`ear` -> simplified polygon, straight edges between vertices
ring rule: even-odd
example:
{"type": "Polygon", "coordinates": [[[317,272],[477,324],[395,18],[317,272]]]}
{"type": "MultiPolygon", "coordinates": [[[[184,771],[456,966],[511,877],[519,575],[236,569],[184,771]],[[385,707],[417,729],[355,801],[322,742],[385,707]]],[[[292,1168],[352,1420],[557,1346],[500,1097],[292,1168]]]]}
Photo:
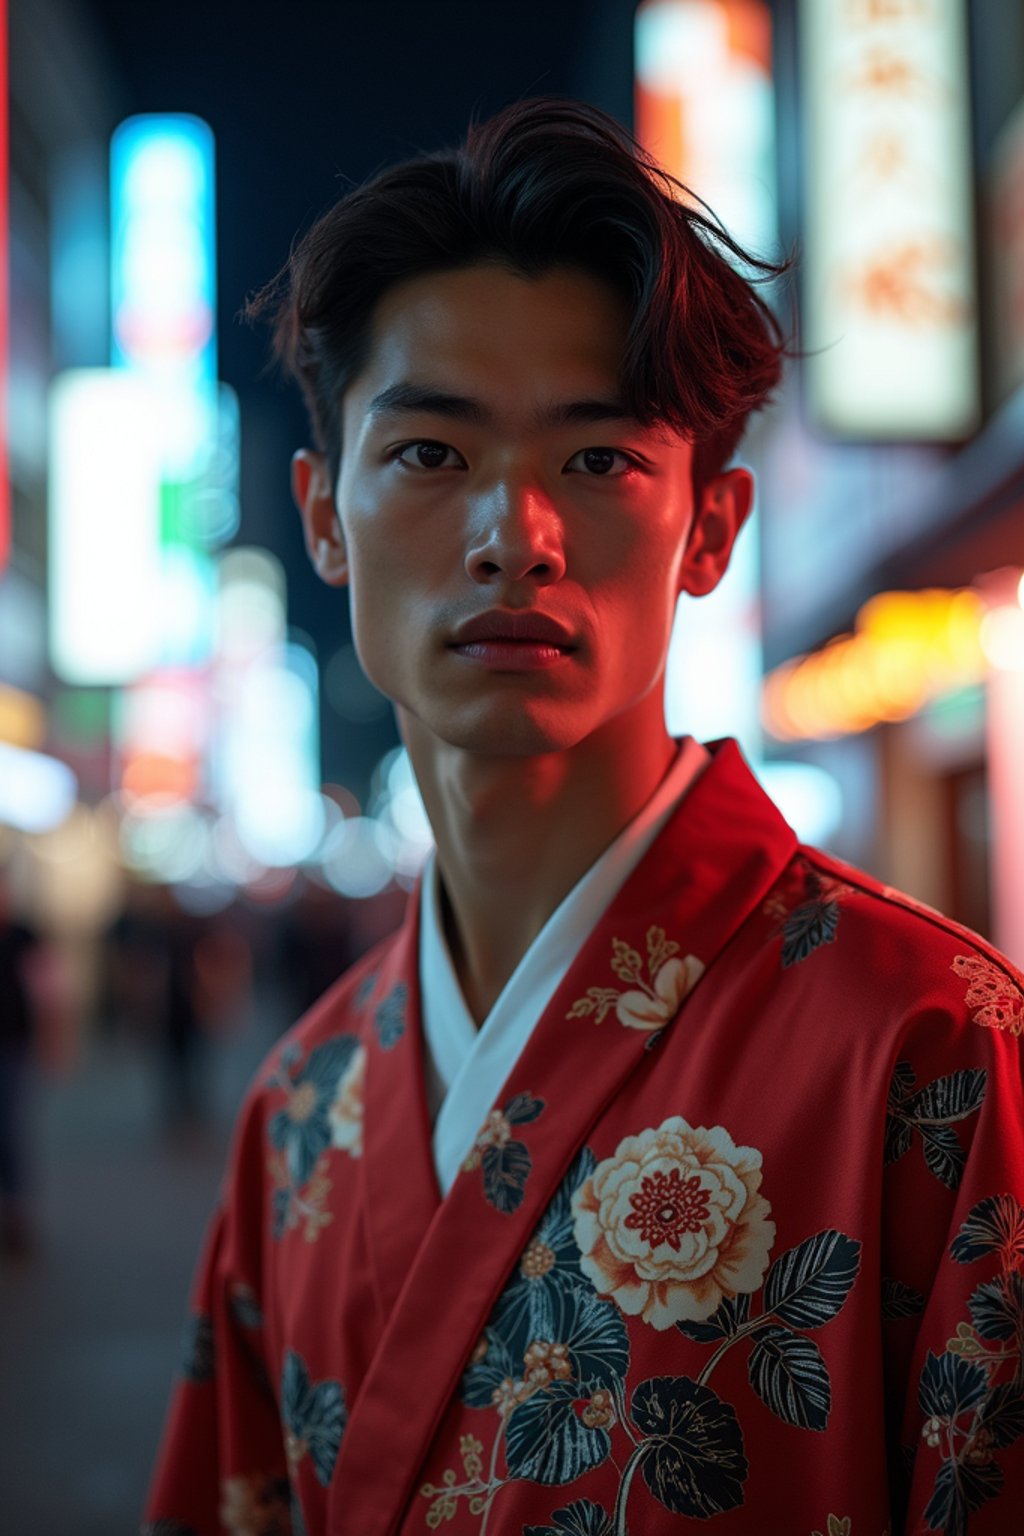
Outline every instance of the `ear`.
{"type": "Polygon", "coordinates": [[[680,571],[680,590],[695,596],[703,596],[713,591],[725,573],[738,535],[753,507],[754,485],[752,474],[744,468],[734,468],[713,477],[704,487],[694,514],[680,571]]]}
{"type": "Polygon", "coordinates": [[[347,552],[336,507],[326,455],[309,449],[298,449],[291,459],[291,483],[293,497],[302,519],[307,551],[317,573],[328,585],[341,586],[348,584],[349,572],[347,552]]]}

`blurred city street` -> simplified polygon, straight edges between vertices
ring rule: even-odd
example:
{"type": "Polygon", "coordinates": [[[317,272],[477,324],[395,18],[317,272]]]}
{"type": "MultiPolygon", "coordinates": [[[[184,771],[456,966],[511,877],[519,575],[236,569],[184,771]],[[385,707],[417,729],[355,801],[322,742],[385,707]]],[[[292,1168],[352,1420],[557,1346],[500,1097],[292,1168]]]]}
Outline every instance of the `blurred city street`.
{"type": "Polygon", "coordinates": [[[249,1017],[235,1033],[210,1045],[204,1079],[209,1109],[201,1123],[164,1128],[155,1066],[141,1044],[124,1039],[96,1039],[75,1075],[36,1079],[33,1091],[37,1239],[31,1255],[0,1263],[0,1414],[5,1440],[4,1531],[26,1536],[119,1536],[136,1530],[175,1367],[190,1278],[206,1220],[216,1196],[233,1114],[246,1082],[273,1038],[267,1021],[249,1017]]]}
{"type": "MultiPolygon", "coordinates": [[[[329,6],[139,6],[135,0],[0,0],[0,1427],[4,1452],[0,1536],[132,1536],[138,1528],[178,1360],[191,1280],[245,1086],[276,1039],[361,956],[397,927],[437,836],[438,954],[471,965],[444,859],[466,740],[451,722],[477,687],[504,732],[543,710],[604,698],[576,666],[639,679],[629,710],[661,693],[666,738],[733,742],[799,839],[975,932],[1024,969],[1024,0],[340,0],[329,6]],[[322,293],[295,262],[331,205],[412,155],[463,168],[466,130],[523,101],[542,123],[567,100],[630,136],[655,182],[662,238],[693,240],[686,281],[666,289],[669,243],[643,268],[619,263],[617,218],[549,246],[485,187],[462,247],[416,207],[406,236],[368,239],[345,215],[323,247],[322,293]],[[521,351],[470,386],[453,322],[428,353],[434,376],[366,393],[366,423],[402,419],[410,440],[366,449],[358,403],[402,283],[495,265],[532,284],[561,273],[632,307],[618,390],[563,399],[496,289],[479,328],[521,351]],[[605,591],[675,574],[629,632],[598,622],[605,591]],[[708,286],[748,296],[721,304],[743,345],[690,326],[690,305],[708,286]],[[648,428],[670,427],[673,481],[628,446],[648,428]],[[552,395],[527,431],[519,379],[528,361],[552,395]],[[714,527],[712,578],[683,579],[704,520],[714,527]],[[557,542],[513,572],[486,552],[532,548],[522,530],[557,542]],[[691,381],[709,356],[743,383],[716,391],[691,381]],[[487,605],[488,661],[458,639],[487,605]],[[668,560],[655,540],[670,517],[679,536],[668,560]],[[527,600],[545,628],[523,633],[527,600]]],[[[969,999],[981,1024],[1024,1031],[1016,1001],[976,971],[969,999]]],[[[590,716],[505,754],[544,760],[603,739],[590,716]]],[[[514,814],[517,859],[534,846],[516,763],[490,802],[514,814]]],[[[831,946],[840,897],[823,886],[794,913],[831,946]]],[[[524,913],[496,855],[485,894],[510,934],[524,913]]],[[[281,1527],[231,1506],[193,1523],[258,1536],[281,1527]]],[[[605,197],[570,195],[577,170],[565,160],[565,227],[605,197]]],[[[586,811],[613,782],[587,758],[586,811]]],[[[826,1507],[802,1526],[868,1530],[826,1507]]],[[[989,1475],[984,1443],[969,1476],[989,1475]]]]}

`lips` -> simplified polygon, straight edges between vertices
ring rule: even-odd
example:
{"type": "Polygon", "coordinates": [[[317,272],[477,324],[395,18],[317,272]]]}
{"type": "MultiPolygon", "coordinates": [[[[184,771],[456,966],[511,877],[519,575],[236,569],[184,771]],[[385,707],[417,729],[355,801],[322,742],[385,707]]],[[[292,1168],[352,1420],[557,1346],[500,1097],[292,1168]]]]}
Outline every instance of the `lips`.
{"type": "Polygon", "coordinates": [[[573,650],[576,642],[572,632],[563,625],[546,615],[530,611],[513,612],[493,610],[469,620],[456,628],[449,643],[456,647],[481,644],[505,644],[529,646],[555,647],[560,650],[573,650]]]}

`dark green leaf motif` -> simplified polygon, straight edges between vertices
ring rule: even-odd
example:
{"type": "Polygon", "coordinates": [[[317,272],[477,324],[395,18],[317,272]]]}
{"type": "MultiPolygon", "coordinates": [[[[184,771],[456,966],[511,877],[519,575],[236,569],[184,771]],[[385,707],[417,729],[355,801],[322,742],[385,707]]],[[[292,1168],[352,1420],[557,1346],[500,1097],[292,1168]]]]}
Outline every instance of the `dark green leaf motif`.
{"type": "Polygon", "coordinates": [[[514,1096],[505,1107],[503,1112],[505,1117],[511,1125],[518,1125],[532,1122],[539,1116],[545,1106],[545,1101],[525,1092],[514,1096]]]}
{"type": "Polygon", "coordinates": [[[361,1010],[366,1007],[375,989],[378,978],[376,972],[371,972],[362,979],[355,992],[353,1001],[356,1009],[361,1010]]]}
{"type": "Polygon", "coordinates": [[[1024,1393],[1016,1383],[1007,1383],[994,1389],[982,1409],[979,1420],[979,1430],[983,1432],[993,1449],[1002,1449],[1024,1435],[1024,1393]]]}
{"type": "Polygon", "coordinates": [[[460,1385],[460,1395],[467,1406],[477,1408],[492,1408],[497,1400],[496,1395],[505,1380],[514,1380],[523,1370],[522,1351],[517,1357],[501,1335],[492,1327],[487,1327],[481,1342],[482,1352],[479,1359],[474,1360],[465,1370],[460,1385]]]}
{"type": "Polygon", "coordinates": [[[264,1321],[263,1314],[254,1292],[247,1286],[238,1283],[232,1287],[229,1296],[230,1309],[236,1321],[245,1329],[254,1330],[262,1328],[264,1321]]]}
{"type": "Polygon", "coordinates": [[[979,1109],[985,1097],[987,1075],[984,1069],[964,1069],[935,1080],[915,1093],[904,1106],[907,1113],[917,1120],[923,1119],[947,1121],[965,1118],[979,1109]]]}
{"type": "Polygon", "coordinates": [[[326,1488],[330,1480],[347,1420],[347,1411],[341,1384],[333,1379],[312,1383],[307,1368],[298,1354],[289,1350],[285,1356],[282,1374],[281,1409],[285,1425],[299,1446],[310,1455],[317,1481],[326,1488]]]}
{"type": "Polygon", "coordinates": [[[551,1513],[552,1526],[523,1526],[521,1536],[612,1536],[612,1524],[610,1518],[601,1506],[587,1499],[581,1499],[551,1513]]]}
{"type": "MultiPolygon", "coordinates": [[[[477,1143],[483,1172],[484,1195],[489,1204],[504,1214],[510,1214],[517,1210],[524,1197],[527,1180],[532,1168],[532,1157],[525,1143],[513,1138],[503,1142],[477,1143]]],[[[524,1092],[513,1097],[499,1113],[506,1124],[506,1133],[509,1126],[527,1124],[537,1119],[545,1107],[545,1101],[524,1092]]]]}
{"type": "Polygon", "coordinates": [[[287,1227],[287,1220],[291,1205],[292,1197],[292,1191],[290,1187],[281,1187],[274,1190],[272,1197],[272,1235],[275,1241],[281,1239],[287,1227]]]}
{"type": "Polygon", "coordinates": [[[378,1006],[374,1014],[374,1026],[380,1046],[387,1051],[391,1050],[403,1036],[406,1026],[406,1012],[408,997],[408,990],[405,983],[398,983],[378,1006]]]}
{"type": "Polygon", "coordinates": [[[1003,1484],[1003,1471],[994,1461],[975,1464],[948,1459],[943,1462],[938,1474],[932,1496],[925,1511],[924,1519],[928,1529],[943,1532],[943,1536],[968,1536],[968,1514],[999,1492],[1003,1484]]]}
{"type": "Polygon", "coordinates": [[[770,1268],[764,1286],[764,1312],[797,1328],[814,1328],[826,1322],[840,1311],[858,1273],[860,1244],[837,1230],[827,1228],[781,1255],[770,1268]]]}
{"type": "Polygon", "coordinates": [[[958,1189],[966,1160],[953,1125],[976,1113],[984,1099],[987,1075],[983,1069],[966,1069],[938,1078],[914,1093],[915,1074],[907,1062],[899,1062],[896,1066],[890,1087],[885,1130],[884,1160],[887,1165],[897,1162],[910,1148],[915,1130],[920,1134],[925,1162],[931,1173],[950,1189],[958,1189]]]}
{"type": "Polygon", "coordinates": [[[884,1319],[891,1320],[913,1317],[924,1312],[925,1298],[922,1293],[898,1280],[888,1277],[882,1277],[882,1315],[884,1319]]]}
{"type": "Polygon", "coordinates": [[[613,1303],[600,1299],[589,1285],[574,1287],[553,1286],[536,1294],[533,1306],[526,1316],[514,1306],[515,1298],[500,1302],[492,1318],[492,1327],[518,1356],[517,1375],[522,1375],[525,1352],[531,1343],[542,1342],[565,1345],[575,1381],[580,1385],[580,1396],[589,1397],[590,1393],[625,1377],[629,1362],[629,1340],[625,1321],[613,1303]]]}
{"type": "Polygon", "coordinates": [[[586,1426],[576,1410],[582,1396],[579,1386],[571,1381],[555,1381],[529,1398],[512,1413],[506,1429],[506,1453],[509,1472],[512,1477],[529,1479],[547,1485],[559,1485],[572,1482],[607,1459],[611,1443],[607,1428],[586,1426]]]}
{"type": "Polygon", "coordinates": [[[993,1251],[1002,1254],[1005,1268],[1017,1267],[1024,1263],[1024,1209],[1012,1194],[1005,1193],[985,1198],[974,1206],[962,1225],[951,1246],[951,1256],[959,1263],[969,1263],[993,1251]]]}
{"type": "Polygon", "coordinates": [[[516,1140],[511,1140],[500,1146],[488,1146],[482,1153],[484,1191],[487,1202],[504,1214],[511,1214],[518,1208],[524,1198],[526,1183],[532,1167],[531,1155],[525,1144],[516,1140]]]}
{"type": "Polygon", "coordinates": [[[925,1163],[931,1173],[950,1190],[959,1189],[965,1165],[965,1156],[954,1130],[949,1126],[920,1127],[925,1163]]]}
{"type": "Polygon", "coordinates": [[[913,1139],[912,1128],[908,1122],[887,1114],[885,1125],[883,1155],[885,1165],[891,1165],[899,1161],[911,1148],[913,1139]]]}
{"type": "Polygon", "coordinates": [[[185,1379],[197,1384],[213,1380],[215,1371],[214,1336],[212,1319],[206,1314],[197,1313],[188,1317],[183,1333],[181,1352],[181,1372],[185,1379]]]}
{"type": "Polygon", "coordinates": [[[995,1341],[1008,1340],[1018,1336],[1024,1339],[1024,1274],[1011,1271],[979,1286],[970,1297],[968,1304],[975,1329],[982,1338],[995,1341]]]}
{"type": "Polygon", "coordinates": [[[303,1068],[278,1085],[285,1087],[289,1097],[285,1107],[275,1113],[268,1122],[267,1133],[271,1144],[285,1153],[288,1170],[293,1186],[301,1186],[308,1181],[319,1157],[329,1145],[331,1139],[328,1112],[341,1077],[347,1068],[358,1043],[357,1036],[343,1035],[327,1041],[311,1052],[303,1068]]]}
{"type": "Polygon", "coordinates": [[[919,1390],[919,1405],[926,1418],[951,1419],[978,1404],[986,1395],[988,1380],[984,1367],[948,1352],[938,1356],[929,1351],[922,1374],[919,1390]]]}
{"type": "Polygon", "coordinates": [[[725,1297],[714,1313],[705,1322],[691,1321],[680,1321],[676,1325],[680,1332],[696,1342],[709,1343],[734,1335],[739,1327],[749,1319],[750,1297],[746,1294],[741,1294],[733,1298],[725,1297]]]}
{"type": "Polygon", "coordinates": [[[839,904],[834,900],[824,900],[817,898],[798,907],[786,918],[783,928],[783,945],[781,957],[783,967],[788,968],[805,959],[821,946],[834,943],[839,921],[839,904]]]}
{"type": "Polygon", "coordinates": [[[635,1423],[650,1439],[642,1446],[642,1474],[649,1490],[659,1502],[675,1514],[705,1519],[743,1503],[743,1484],[749,1472],[741,1432],[734,1410],[711,1390],[686,1377],[656,1377],[642,1383],[633,1393],[630,1410],[635,1423]]]}
{"type": "Polygon", "coordinates": [[[821,1353],[813,1340],[780,1327],[769,1326],[754,1335],[754,1345],[748,1361],[748,1374],[753,1389],[770,1410],[788,1424],[822,1432],[827,1426],[831,1405],[830,1381],[821,1353]]]}
{"type": "Polygon", "coordinates": [[[895,1064],[889,1095],[890,1104],[902,1102],[912,1091],[917,1078],[909,1062],[901,1061],[895,1064]]]}

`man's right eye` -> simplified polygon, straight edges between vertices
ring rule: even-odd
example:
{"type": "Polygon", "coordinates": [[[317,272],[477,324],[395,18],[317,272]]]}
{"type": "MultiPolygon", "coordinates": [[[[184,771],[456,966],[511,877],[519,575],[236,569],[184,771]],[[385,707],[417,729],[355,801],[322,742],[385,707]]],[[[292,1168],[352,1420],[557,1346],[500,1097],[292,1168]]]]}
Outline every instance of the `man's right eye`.
{"type": "Polygon", "coordinates": [[[442,443],[430,440],[420,440],[402,445],[391,452],[390,458],[408,470],[433,470],[445,468],[466,468],[465,463],[455,450],[442,443]],[[445,463],[449,455],[453,455],[458,463],[445,463]]]}

